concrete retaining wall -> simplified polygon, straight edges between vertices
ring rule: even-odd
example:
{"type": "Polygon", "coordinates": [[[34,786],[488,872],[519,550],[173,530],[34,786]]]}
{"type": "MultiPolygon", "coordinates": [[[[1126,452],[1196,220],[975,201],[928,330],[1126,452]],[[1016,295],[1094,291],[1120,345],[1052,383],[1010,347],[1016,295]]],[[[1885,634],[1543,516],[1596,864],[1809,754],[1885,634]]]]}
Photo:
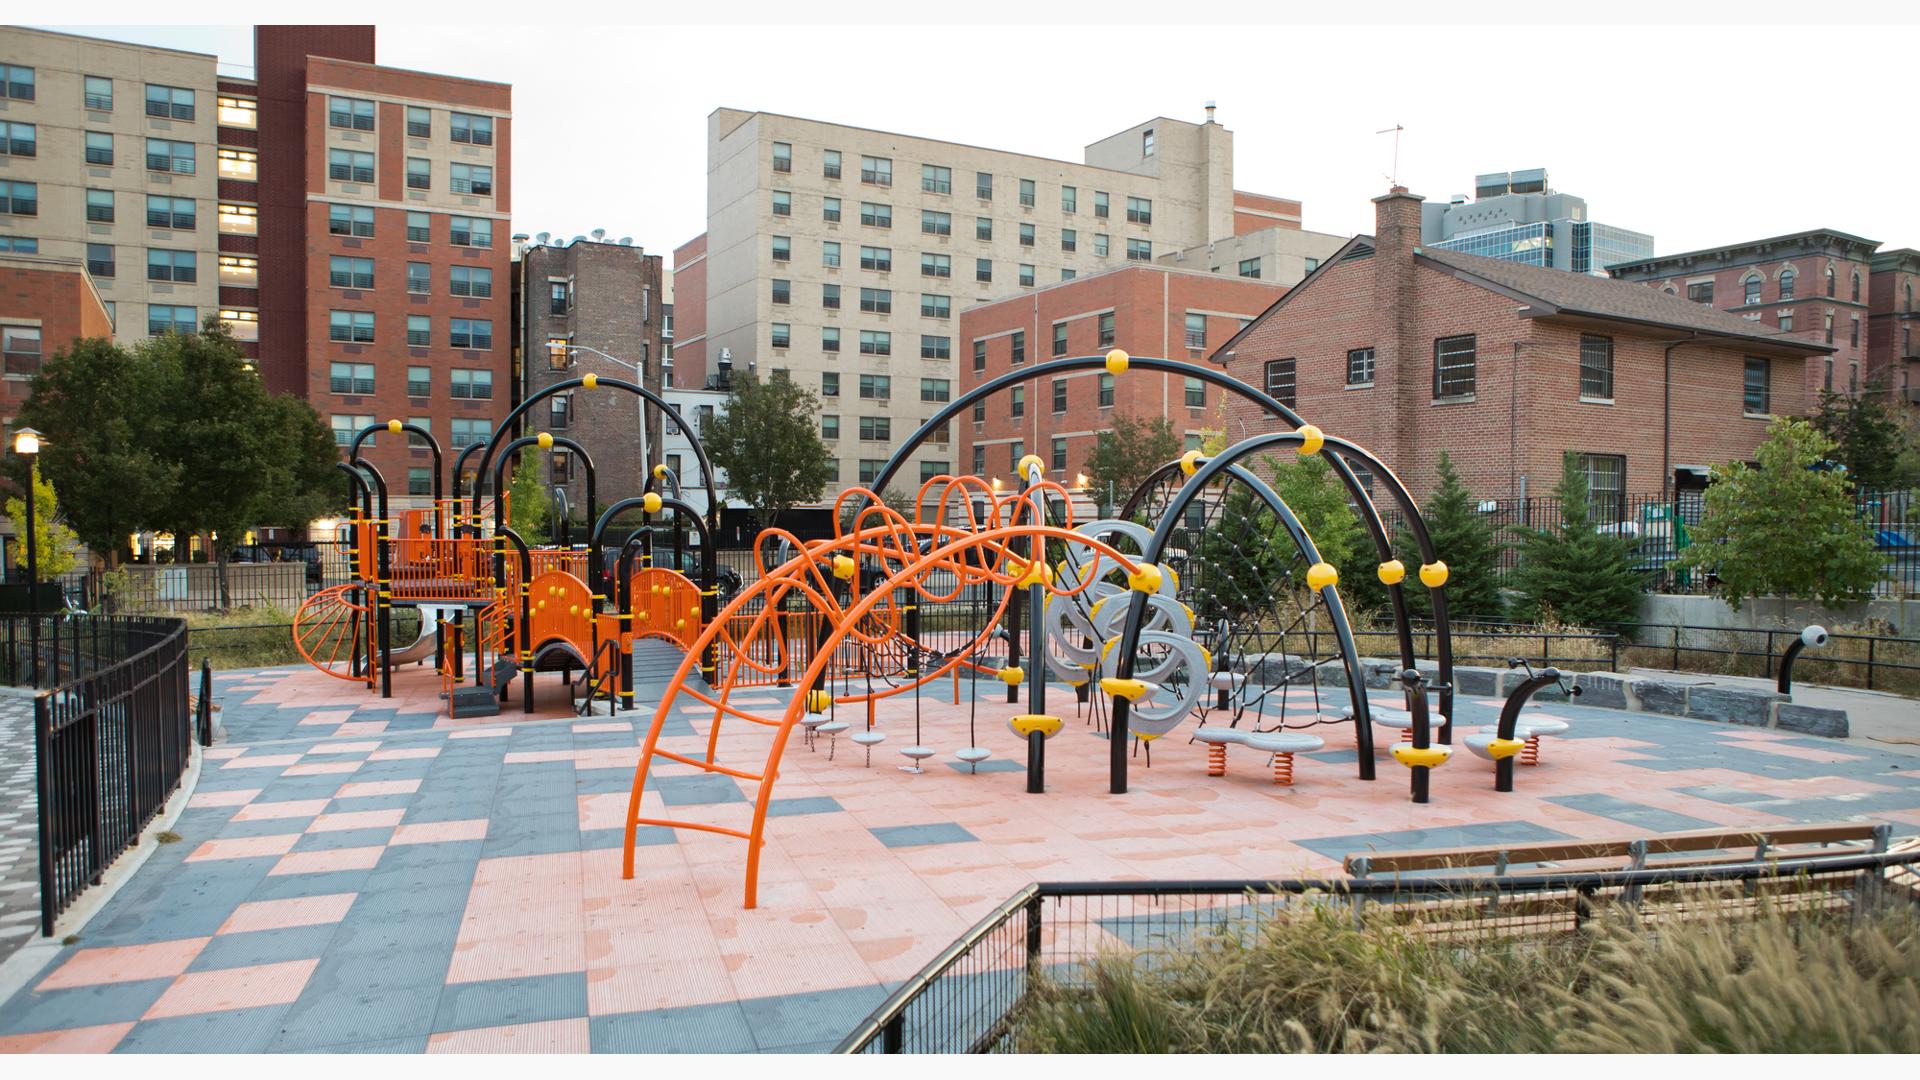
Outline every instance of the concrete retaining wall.
{"type": "Polygon", "coordinates": [[[1647,624],[1696,626],[1722,628],[1800,629],[1809,624],[1821,624],[1833,630],[1871,620],[1891,624],[1899,635],[1920,633],[1920,600],[1878,600],[1831,609],[1811,602],[1766,597],[1749,600],[1737,611],[1715,595],[1648,594],[1643,600],[1640,621],[1647,624]]]}

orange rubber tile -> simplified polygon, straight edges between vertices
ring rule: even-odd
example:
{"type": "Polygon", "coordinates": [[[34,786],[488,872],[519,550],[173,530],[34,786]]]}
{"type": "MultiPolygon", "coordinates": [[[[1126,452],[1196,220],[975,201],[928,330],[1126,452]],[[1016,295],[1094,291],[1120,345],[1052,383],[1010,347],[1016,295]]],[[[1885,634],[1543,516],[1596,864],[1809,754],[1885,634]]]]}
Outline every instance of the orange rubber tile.
{"type": "Polygon", "coordinates": [[[382,845],[351,848],[290,852],[284,855],[269,872],[269,876],[365,869],[370,869],[377,865],[384,849],[382,845]]]}
{"type": "Polygon", "coordinates": [[[352,782],[343,785],[335,794],[336,799],[415,794],[422,783],[419,779],[405,779],[407,780],[352,782]]]}
{"type": "Polygon", "coordinates": [[[136,1023],[126,1022],[0,1037],[0,1054],[84,1054],[107,1053],[114,1049],[136,1023]]]}
{"type": "Polygon", "coordinates": [[[298,834],[214,839],[204,841],[186,858],[186,862],[260,857],[272,855],[285,855],[298,840],[298,834]]]}
{"type": "Polygon", "coordinates": [[[397,827],[389,842],[389,846],[460,841],[482,840],[487,835],[489,819],[470,819],[456,821],[410,824],[402,824],[397,827]]]}
{"type": "Polygon", "coordinates": [[[223,791],[197,792],[189,799],[189,808],[238,806],[243,808],[264,789],[238,789],[223,791]]]}
{"type": "Polygon", "coordinates": [[[586,1053],[590,1051],[589,1026],[585,1017],[440,1033],[430,1036],[426,1049],[428,1053],[484,1054],[524,1053],[531,1054],[563,1054],[586,1053]]]}
{"type": "Polygon", "coordinates": [[[378,749],[382,744],[377,741],[364,741],[366,742],[318,743],[306,752],[307,756],[356,753],[370,753],[378,749]]]}
{"type": "Polygon", "coordinates": [[[282,777],[352,773],[360,769],[361,761],[339,761],[337,762],[315,762],[292,765],[280,773],[282,777]]]}
{"type": "Polygon", "coordinates": [[[315,816],[323,813],[329,803],[328,799],[250,803],[242,807],[230,820],[237,821],[249,821],[272,820],[315,816]]]}
{"type": "Polygon", "coordinates": [[[374,735],[383,734],[389,726],[389,721],[356,721],[342,724],[332,733],[334,737],[344,737],[374,735]]]}
{"type": "Polygon", "coordinates": [[[148,1020],[291,1003],[298,999],[319,960],[315,958],[279,963],[182,974],[143,1015],[148,1020]]]}
{"type": "Polygon", "coordinates": [[[268,755],[248,756],[244,754],[226,761],[221,767],[223,769],[282,768],[296,764],[301,759],[299,754],[281,755],[268,755]]]}
{"type": "Polygon", "coordinates": [[[183,974],[211,939],[207,936],[147,944],[79,949],[34,988],[43,991],[172,977],[183,974]]]}
{"type": "Polygon", "coordinates": [[[438,747],[426,747],[424,748],[409,748],[380,750],[370,754],[367,760],[374,761],[420,759],[428,759],[437,757],[440,751],[438,747]]]}
{"type": "Polygon", "coordinates": [[[319,814],[305,831],[311,833],[319,833],[371,828],[395,827],[399,825],[405,813],[405,808],[361,811],[343,811],[319,814]]]}
{"type": "Polygon", "coordinates": [[[238,905],[216,933],[221,934],[248,932],[337,923],[344,918],[358,894],[354,893],[340,893],[278,900],[245,902],[238,905]]]}

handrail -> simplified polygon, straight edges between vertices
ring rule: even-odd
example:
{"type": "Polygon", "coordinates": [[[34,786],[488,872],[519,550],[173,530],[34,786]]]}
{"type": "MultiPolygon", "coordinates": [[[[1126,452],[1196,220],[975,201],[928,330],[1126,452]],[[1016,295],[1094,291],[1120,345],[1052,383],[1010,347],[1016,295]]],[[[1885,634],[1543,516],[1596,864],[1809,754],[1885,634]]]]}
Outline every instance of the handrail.
{"type": "MultiPolygon", "coordinates": [[[[583,696],[576,715],[586,716],[591,714],[592,704],[602,687],[607,685],[609,679],[617,678],[621,669],[618,661],[620,643],[618,638],[609,638],[602,641],[588,665],[587,672],[598,672],[588,684],[588,691],[583,696]],[[602,667],[603,655],[609,661],[602,667]]],[[[615,703],[614,695],[610,692],[606,695],[611,709],[615,703]]]]}

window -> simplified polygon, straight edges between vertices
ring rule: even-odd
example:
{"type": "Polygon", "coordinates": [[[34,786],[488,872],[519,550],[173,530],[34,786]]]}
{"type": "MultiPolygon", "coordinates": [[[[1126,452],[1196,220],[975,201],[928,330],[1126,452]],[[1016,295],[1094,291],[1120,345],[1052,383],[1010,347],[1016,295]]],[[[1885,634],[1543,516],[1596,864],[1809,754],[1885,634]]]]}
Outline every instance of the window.
{"type": "Polygon", "coordinates": [[[21,254],[34,254],[38,252],[38,239],[34,237],[0,235],[0,252],[11,252],[21,254]]]}
{"type": "Polygon", "coordinates": [[[1614,364],[1613,341],[1608,336],[1582,335],[1580,343],[1580,372],[1579,395],[1582,399],[1611,401],[1614,396],[1614,364]]]}
{"type": "Polygon", "coordinates": [[[1022,179],[1019,183],[1019,204],[1024,207],[1034,207],[1036,203],[1036,188],[1034,180],[1022,179]]]}
{"type": "Polygon", "coordinates": [[[841,152],[837,150],[824,150],[823,155],[823,177],[831,179],[839,179],[842,174],[842,159],[841,152]]]}
{"type": "Polygon", "coordinates": [[[89,110],[107,112],[113,109],[113,82],[109,77],[86,76],[84,80],[83,101],[84,107],[89,110]]]}
{"type": "Polygon", "coordinates": [[[839,242],[823,242],[822,251],[822,262],[824,267],[836,268],[841,265],[841,251],[839,242]]]}
{"type": "Polygon", "coordinates": [[[951,358],[951,338],[946,336],[921,335],[921,354],[922,359],[946,360],[951,358]]]}
{"type": "Polygon", "coordinates": [[[951,169],[947,167],[928,165],[922,165],[922,191],[932,193],[951,194],[951,169]]]}
{"type": "Polygon", "coordinates": [[[329,208],[329,233],[333,235],[349,235],[359,237],[370,237],[374,235],[374,210],[369,207],[352,207],[341,204],[332,204],[329,208]]]}
{"type": "Polygon", "coordinates": [[[890,417],[877,417],[861,416],[860,421],[860,440],[865,441],[890,441],[891,437],[890,422],[890,417]]]}
{"type": "Polygon", "coordinates": [[[217,96],[216,101],[217,123],[222,126],[251,130],[256,130],[258,126],[258,103],[254,99],[225,96],[217,96]]]}
{"type": "Polygon", "coordinates": [[[492,220],[483,218],[450,217],[450,242],[456,246],[468,246],[476,248],[491,248],[492,220]]]}
{"type": "Polygon", "coordinates": [[[832,441],[839,439],[840,429],[840,418],[838,414],[822,414],[820,420],[820,436],[822,440],[832,441]]]}
{"type": "Polygon", "coordinates": [[[197,171],[194,143],[150,138],[146,140],[146,167],[149,171],[191,175],[197,171]]]}
{"type": "Polygon", "coordinates": [[[1094,195],[1094,217],[1106,220],[1110,215],[1109,196],[1108,192],[1095,190],[1094,195]]]}
{"type": "Polygon", "coordinates": [[[1475,335],[1462,335],[1437,339],[1434,348],[1434,398],[1447,398],[1472,395],[1475,391],[1477,340],[1475,335]]]}
{"type": "Polygon", "coordinates": [[[197,281],[197,254],[191,251],[148,249],[147,269],[147,280],[154,281],[189,283],[197,281]]]}
{"type": "MultiPolygon", "coordinates": [[[[373,417],[369,415],[349,415],[333,414],[330,418],[335,443],[340,446],[351,446],[356,433],[373,425],[373,417]]],[[[375,445],[376,436],[370,433],[362,442],[365,447],[375,445]]]]}
{"type": "Polygon", "coordinates": [[[876,480],[885,463],[884,459],[860,459],[858,467],[859,471],[859,483],[864,484],[871,484],[876,480]]]}
{"type": "Polygon", "coordinates": [[[1067,465],[1067,438],[1060,436],[1054,436],[1051,440],[1051,469],[1058,471],[1064,471],[1067,465]]]}
{"type": "Polygon", "coordinates": [[[1026,357],[1026,335],[1024,330],[1016,330],[1010,335],[1011,351],[1011,363],[1017,365],[1025,362],[1026,357]]]}
{"type": "Polygon", "coordinates": [[[1036,282],[1036,267],[1032,264],[1019,264],[1018,284],[1022,287],[1033,287],[1036,282]]]}
{"type": "Polygon", "coordinates": [[[1375,350],[1371,348],[1349,350],[1347,357],[1347,367],[1346,384],[1350,386],[1370,385],[1374,382],[1375,372],[1375,350]]]}
{"type": "Polygon", "coordinates": [[[375,156],[371,153],[334,148],[328,151],[329,180],[358,183],[373,183],[375,179],[375,156]]]}
{"type": "Polygon", "coordinates": [[[0,122],[0,156],[32,157],[37,156],[37,129],[35,124],[16,122],[12,123],[0,122]]]}
{"type": "Polygon", "coordinates": [[[990,283],[993,279],[992,264],[990,259],[978,258],[976,262],[976,282],[990,283]]]}
{"type": "Polygon", "coordinates": [[[450,269],[449,291],[453,296],[468,296],[486,298],[492,296],[492,269],[481,267],[454,266],[450,269]]]}
{"type": "Polygon", "coordinates": [[[1110,243],[1108,234],[1096,234],[1094,240],[1094,255],[1101,257],[1107,257],[1110,252],[1110,243]]]}
{"type": "Polygon", "coordinates": [[[330,256],[329,287],[356,289],[369,289],[373,288],[374,260],[369,258],[330,256]]]}
{"type": "Polygon", "coordinates": [[[457,368],[450,371],[450,397],[457,399],[486,400],[492,398],[492,372],[487,369],[461,369],[457,368]]]}
{"type": "Polygon", "coordinates": [[[1261,278],[1261,259],[1257,257],[1239,261],[1238,268],[1238,273],[1240,277],[1257,279],[1261,278]]]}
{"type": "Polygon", "coordinates": [[[235,204],[221,203],[217,207],[217,226],[220,233],[230,235],[257,235],[258,227],[258,208],[254,206],[235,204]]]}
{"type": "Polygon", "coordinates": [[[1030,247],[1035,246],[1036,238],[1035,226],[1030,223],[1021,223],[1019,227],[1019,242],[1021,246],[1030,247]]]}
{"type": "Polygon", "coordinates": [[[864,155],[861,160],[862,182],[884,186],[892,186],[892,159],[864,155]]]}
{"type": "Polygon", "coordinates": [[[431,394],[431,368],[424,366],[408,366],[407,371],[407,395],[411,398],[428,398],[431,394]]]}
{"type": "Polygon", "coordinates": [[[840,376],[838,372],[828,371],[821,374],[822,385],[821,396],[826,397],[838,397],[840,392],[840,376]]]}
{"type": "Polygon", "coordinates": [[[1857,348],[1860,343],[1860,321],[1857,315],[1850,316],[1850,345],[1857,348]]]}
{"type": "Polygon", "coordinates": [[[1778,314],[1778,328],[1783,332],[1791,332],[1793,328],[1793,313],[1790,311],[1784,311],[1778,314]]]}
{"type": "Polygon", "coordinates": [[[113,278],[116,272],[114,249],[112,245],[88,243],[86,253],[88,273],[97,278],[113,278]]]}
{"type": "Polygon", "coordinates": [[[861,269],[886,272],[891,270],[891,251],[887,248],[882,248],[863,246],[861,250],[861,269]]]}
{"type": "Polygon", "coordinates": [[[771,212],[775,216],[787,217],[792,215],[792,199],[791,192],[777,190],[772,192],[771,212]]]}
{"type": "Polygon", "coordinates": [[[115,201],[113,192],[101,190],[89,189],[86,193],[86,220],[93,222],[110,223],[115,220],[115,201]]]}
{"type": "Polygon", "coordinates": [[[923,483],[949,473],[951,466],[950,461],[924,460],[920,463],[920,478],[923,483]]]}
{"type": "Polygon", "coordinates": [[[1767,358],[1749,357],[1745,359],[1743,412],[1750,416],[1764,416],[1770,412],[1770,362],[1767,358]]]}
{"type": "Polygon", "coordinates": [[[885,356],[891,354],[891,332],[862,330],[860,334],[860,352],[864,355],[872,355],[885,356]]]}
{"type": "Polygon", "coordinates": [[[791,282],[786,279],[771,279],[771,303],[778,305],[786,305],[790,303],[791,295],[791,282]]]}
{"type": "Polygon", "coordinates": [[[405,184],[409,190],[431,190],[431,163],[429,159],[410,157],[406,159],[405,184]]]}
{"type": "Polygon", "coordinates": [[[791,325],[786,323],[771,323],[770,328],[770,344],[773,349],[785,349],[791,346],[791,325]]]}
{"type": "Polygon", "coordinates": [[[1712,281],[1688,283],[1686,294],[1688,300],[1704,304],[1713,304],[1713,285],[1712,281]]]}
{"type": "Polygon", "coordinates": [[[891,205],[862,202],[860,210],[860,223],[864,226],[883,228],[890,228],[892,223],[891,205]]]}
{"type": "Polygon", "coordinates": [[[145,112],[148,117],[189,121],[195,120],[195,93],[192,89],[149,84],[145,88],[145,112]]]}
{"type": "Polygon", "coordinates": [[[148,333],[150,337],[167,333],[192,334],[197,328],[197,309],[191,306],[175,306],[148,304],[148,333]]]}
{"type": "Polygon", "coordinates": [[[1116,339],[1116,314],[1110,311],[1101,314],[1098,318],[1098,347],[1105,348],[1113,346],[1116,339]]]}
{"type": "Polygon", "coordinates": [[[1014,418],[1019,418],[1025,415],[1025,386],[1017,385],[1011,388],[1010,407],[1010,415],[1014,418]]]}
{"type": "Polygon", "coordinates": [[[941,318],[950,318],[951,300],[949,296],[937,294],[921,294],[921,313],[922,317],[941,318]]]}
{"type": "MultiPolygon", "coordinates": [[[[430,496],[432,492],[432,470],[422,467],[409,467],[407,475],[407,490],[409,496],[430,496]]],[[[410,435],[410,446],[418,439],[410,435]]]]}
{"type": "Polygon", "coordinates": [[[973,371],[978,372],[984,372],[986,365],[987,343],[983,340],[976,340],[973,344],[973,371]]]}
{"type": "Polygon", "coordinates": [[[1155,142],[1153,129],[1146,129],[1142,135],[1142,151],[1143,157],[1150,157],[1154,156],[1155,150],[1155,142]]]}
{"type": "Polygon", "coordinates": [[[921,257],[921,272],[923,276],[942,278],[951,278],[951,257],[945,254],[923,253],[921,257]]]}
{"type": "Polygon", "coordinates": [[[492,167],[485,165],[473,165],[461,163],[455,163],[450,166],[450,189],[457,194],[469,194],[477,196],[490,196],[492,189],[492,167]]]}
{"type": "Polygon", "coordinates": [[[839,353],[841,345],[840,327],[822,327],[821,349],[824,353],[839,353]]]}
{"type": "Polygon", "coordinates": [[[420,315],[408,315],[407,320],[406,342],[409,347],[428,347],[431,343],[431,321],[428,316],[420,315]]]}
{"type": "Polygon", "coordinates": [[[409,243],[429,243],[431,239],[431,215],[425,212],[407,212],[406,239],[409,243]]]}
{"type": "Polygon", "coordinates": [[[1310,274],[1317,270],[1320,264],[1320,260],[1312,257],[1308,257],[1304,259],[1304,267],[1305,273],[1310,274]]]}
{"type": "Polygon", "coordinates": [[[1858,303],[1861,299],[1861,294],[1862,278],[1857,270],[1851,275],[1851,301],[1858,303]]]}
{"type": "Polygon", "coordinates": [[[1063,281],[1073,280],[1076,276],[1076,270],[1072,268],[1062,268],[1060,272],[1062,282],[1063,281]]]}
{"type": "Polygon", "coordinates": [[[780,173],[792,173],[792,147],[790,143],[777,141],[772,144],[772,171],[780,173]]]}
{"type": "Polygon", "coordinates": [[[921,388],[920,401],[937,403],[951,401],[951,380],[922,377],[921,382],[921,388]]]}
{"type": "Polygon", "coordinates": [[[1834,269],[1829,265],[1825,270],[1824,274],[1825,282],[1825,295],[1829,298],[1834,298],[1836,295],[1836,275],[1834,269]]]}
{"type": "Polygon", "coordinates": [[[1152,224],[1152,202],[1148,199],[1133,197],[1129,197],[1127,201],[1127,219],[1128,223],[1145,224],[1152,224]]]}
{"type": "Polygon", "coordinates": [[[1585,474],[1590,499],[1597,519],[1603,523],[1619,522],[1624,516],[1626,458],[1620,455],[1580,454],[1580,464],[1585,474]]]}
{"type": "Polygon", "coordinates": [[[85,142],[84,157],[87,164],[109,166],[114,164],[113,137],[110,133],[90,132],[85,133],[85,142]]]}
{"type": "Polygon", "coordinates": [[[216,152],[217,173],[220,178],[244,181],[255,181],[258,177],[258,153],[254,151],[220,148],[216,152]]]}
{"type": "Polygon", "coordinates": [[[1152,251],[1151,242],[1144,240],[1132,238],[1128,239],[1127,258],[1134,261],[1150,261],[1152,257],[1152,251]]]}
{"type": "Polygon", "coordinates": [[[431,137],[431,112],[429,108],[410,106],[406,108],[406,136],[413,138],[427,139],[431,137]]]}
{"type": "Polygon", "coordinates": [[[860,374],[859,379],[859,396],[863,399],[885,400],[890,399],[890,377],[886,375],[868,374],[860,374]]]}
{"type": "Polygon", "coordinates": [[[1190,312],[1185,315],[1185,344],[1188,349],[1202,349],[1206,347],[1207,336],[1206,318],[1204,314],[1190,312]]]}
{"type": "Polygon", "coordinates": [[[476,145],[493,145],[493,117],[454,112],[450,118],[450,137],[452,142],[476,145]]]}
{"type": "Polygon", "coordinates": [[[1296,358],[1284,358],[1265,362],[1264,368],[1264,388],[1267,394],[1289,408],[1296,407],[1296,358]]]}
{"type": "Polygon", "coordinates": [[[989,201],[993,196],[993,175],[988,172],[976,172],[976,198],[989,201]]]}
{"type": "Polygon", "coordinates": [[[836,197],[828,197],[823,199],[822,208],[822,215],[823,221],[832,222],[838,222],[842,220],[841,207],[841,200],[836,197]]]}
{"type": "Polygon", "coordinates": [[[1749,304],[1761,303],[1761,295],[1762,279],[1757,275],[1746,278],[1743,283],[1743,304],[1749,304]]]}
{"type": "Polygon", "coordinates": [[[1061,234],[1061,251],[1066,252],[1073,252],[1077,250],[1077,231],[1072,229],[1062,229],[1061,234]]]}
{"type": "Polygon", "coordinates": [[[330,311],[329,340],[337,342],[358,343],[371,343],[374,339],[375,319],[373,313],[335,310],[330,311]]]}
{"type": "Polygon", "coordinates": [[[26,101],[35,101],[35,69],[18,65],[0,64],[0,97],[26,101]]]}
{"type": "Polygon", "coordinates": [[[985,400],[976,400],[972,407],[972,421],[977,424],[984,423],[985,417],[985,400]]]}
{"type": "Polygon", "coordinates": [[[985,462],[985,456],[986,448],[981,445],[975,445],[973,449],[973,461],[972,472],[976,475],[984,474],[986,469],[985,462]]]}
{"type": "Polygon", "coordinates": [[[42,357],[42,330],[38,327],[16,326],[0,326],[0,358],[4,358],[4,370],[6,374],[25,375],[40,372],[42,357]]]}
{"type": "Polygon", "coordinates": [[[922,233],[941,236],[950,236],[952,229],[950,213],[927,210],[923,210],[921,221],[922,233]]]}
{"type": "Polygon", "coordinates": [[[492,435],[492,422],[486,419],[464,418],[454,418],[451,423],[450,449],[463,449],[469,446],[486,442],[492,435]]]}
{"type": "Polygon", "coordinates": [[[1061,189],[1061,208],[1063,212],[1072,213],[1077,212],[1077,188],[1063,185],[1061,189]]]}
{"type": "Polygon", "coordinates": [[[826,309],[839,309],[841,305],[840,285],[836,284],[822,284],[821,306],[826,309]]]}
{"type": "Polygon", "coordinates": [[[367,364],[335,362],[331,364],[330,383],[330,392],[337,394],[371,394],[375,392],[374,375],[374,365],[367,364]]]}
{"type": "Polygon", "coordinates": [[[1009,470],[1017,472],[1019,460],[1025,456],[1024,441],[1016,440],[1008,444],[1009,454],[1009,470]]]}
{"type": "Polygon", "coordinates": [[[886,314],[891,312],[891,291],[886,289],[869,288],[863,287],[860,291],[860,311],[868,313],[886,314]]]}
{"type": "Polygon", "coordinates": [[[406,268],[406,286],[407,292],[415,294],[426,294],[431,292],[431,273],[430,264],[417,262],[408,262],[406,268]]]}
{"type": "Polygon", "coordinates": [[[222,309],[218,313],[218,318],[227,325],[228,330],[237,341],[258,341],[259,331],[259,315],[257,310],[222,309]]]}
{"type": "Polygon", "coordinates": [[[1834,340],[1834,314],[1830,311],[1824,314],[1824,339],[1826,344],[1832,344],[1834,340]]]}
{"type": "Polygon", "coordinates": [[[491,320],[450,319],[449,324],[449,346],[456,349],[479,350],[490,350],[492,345],[491,320]]]}
{"type": "Polygon", "coordinates": [[[1053,323],[1052,328],[1052,356],[1065,356],[1068,348],[1068,325],[1065,321],[1053,323]]]}
{"type": "Polygon", "coordinates": [[[328,127],[365,131],[373,131],[375,127],[375,105],[373,101],[334,96],[328,98],[328,127]]]}

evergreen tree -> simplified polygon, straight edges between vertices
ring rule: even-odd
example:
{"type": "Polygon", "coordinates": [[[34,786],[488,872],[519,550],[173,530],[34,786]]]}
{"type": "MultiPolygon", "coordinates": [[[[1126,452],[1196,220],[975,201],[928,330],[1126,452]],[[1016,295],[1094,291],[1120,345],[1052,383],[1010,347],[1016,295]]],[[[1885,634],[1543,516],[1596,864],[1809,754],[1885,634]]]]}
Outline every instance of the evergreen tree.
{"type": "Polygon", "coordinates": [[[1593,522],[1585,477],[1577,456],[1569,451],[1563,458],[1563,475],[1555,490],[1562,518],[1556,529],[1519,529],[1521,561],[1511,578],[1518,594],[1518,614],[1530,622],[1553,620],[1578,627],[1601,628],[1634,620],[1640,608],[1644,576],[1632,568],[1631,557],[1638,539],[1601,533],[1593,522]]]}
{"type": "Polygon", "coordinates": [[[542,543],[549,532],[553,509],[552,497],[548,485],[542,481],[541,452],[535,445],[521,447],[508,488],[508,524],[529,544],[542,543]]]}
{"type": "MultiPolygon", "coordinates": [[[[1372,545],[1348,500],[1350,494],[1321,454],[1305,456],[1292,455],[1287,459],[1265,457],[1265,463],[1272,473],[1274,490],[1295,514],[1323,559],[1340,572],[1340,586],[1344,598],[1362,571],[1371,576],[1374,565],[1372,545]]],[[[1303,559],[1293,569],[1290,584],[1296,589],[1304,589],[1307,564],[1303,559]]],[[[1282,529],[1279,540],[1291,554],[1293,542],[1282,529]]]]}
{"type": "Polygon", "coordinates": [[[820,499],[827,485],[835,479],[833,461],[817,430],[818,399],[782,373],[764,381],[750,375],[736,375],[726,406],[707,423],[702,440],[713,466],[726,472],[731,495],[747,502],[757,510],[764,524],[776,525],[780,514],[795,505],[820,499]]]}
{"type": "Polygon", "coordinates": [[[1846,467],[1849,479],[1858,491],[1904,490],[1920,480],[1920,446],[1900,416],[1886,406],[1887,384],[1884,374],[1871,379],[1860,395],[1845,395],[1822,390],[1818,407],[1810,419],[1814,427],[1835,445],[1830,457],[1846,467]]]}
{"type": "MultiPolygon", "coordinates": [[[[1446,451],[1441,452],[1438,461],[1439,484],[1423,508],[1423,515],[1438,558],[1449,566],[1449,577],[1445,588],[1449,617],[1497,620],[1504,616],[1506,605],[1500,586],[1499,559],[1507,545],[1501,543],[1492,524],[1477,509],[1475,500],[1462,482],[1446,451]]],[[[1410,572],[1404,591],[1410,614],[1420,618],[1431,618],[1431,592],[1417,581],[1419,550],[1410,533],[1403,533],[1394,546],[1410,572]]]]}
{"type": "Polygon", "coordinates": [[[1295,555],[1293,542],[1275,515],[1244,484],[1233,483],[1211,526],[1198,537],[1194,550],[1196,612],[1200,622],[1208,627],[1223,618],[1237,623],[1266,614],[1275,608],[1289,586],[1288,572],[1295,555]]]}

